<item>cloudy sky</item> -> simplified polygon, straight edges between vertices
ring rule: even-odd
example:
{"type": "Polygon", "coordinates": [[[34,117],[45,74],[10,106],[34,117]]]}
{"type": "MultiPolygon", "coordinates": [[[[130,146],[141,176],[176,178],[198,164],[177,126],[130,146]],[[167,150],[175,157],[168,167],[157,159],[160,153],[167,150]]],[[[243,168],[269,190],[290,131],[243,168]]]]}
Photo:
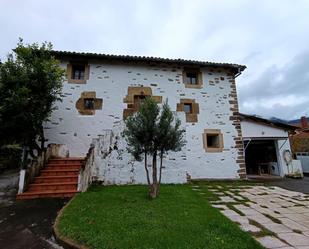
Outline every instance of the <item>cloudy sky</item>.
{"type": "Polygon", "coordinates": [[[26,43],[52,41],[56,50],[68,50],[104,53],[154,56],[203,60],[218,62],[228,62],[244,64],[249,68],[237,79],[240,105],[240,110],[245,113],[261,115],[267,117],[275,116],[280,118],[289,119],[297,118],[302,115],[309,115],[309,0],[303,0],[219,0],[215,1],[183,0],[135,0],[119,1],[89,0],[85,1],[79,0],[70,1],[56,0],[51,1],[27,0],[0,0],[0,20],[1,26],[0,57],[3,61],[5,56],[17,43],[18,37],[22,37],[26,43]]]}

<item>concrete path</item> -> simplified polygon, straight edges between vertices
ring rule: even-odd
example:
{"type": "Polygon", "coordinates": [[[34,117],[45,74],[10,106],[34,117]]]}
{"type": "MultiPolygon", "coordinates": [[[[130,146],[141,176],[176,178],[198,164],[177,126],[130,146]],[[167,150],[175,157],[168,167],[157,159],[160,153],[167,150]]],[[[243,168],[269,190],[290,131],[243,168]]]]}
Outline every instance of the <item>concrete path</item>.
{"type": "Polygon", "coordinates": [[[0,176],[0,248],[11,249],[56,249],[63,248],[58,245],[55,242],[52,235],[52,226],[58,212],[68,200],[66,199],[41,199],[21,201],[16,201],[15,199],[17,188],[18,172],[11,171],[1,175],[0,176]]]}
{"type": "Polygon", "coordinates": [[[303,193],[291,191],[275,186],[246,186],[232,187],[228,190],[223,190],[221,186],[215,186],[213,185],[208,187],[208,190],[215,194],[219,199],[211,202],[213,206],[220,209],[223,214],[233,221],[239,224],[241,229],[251,233],[264,247],[274,249],[309,249],[309,195],[303,193]]]}
{"type": "MultiPolygon", "coordinates": [[[[287,178],[275,180],[266,181],[267,184],[274,186],[276,186],[290,190],[299,192],[307,194],[309,194],[309,177],[307,176],[302,179],[293,179],[287,178]]],[[[265,184],[265,180],[260,182],[264,182],[265,184]]]]}

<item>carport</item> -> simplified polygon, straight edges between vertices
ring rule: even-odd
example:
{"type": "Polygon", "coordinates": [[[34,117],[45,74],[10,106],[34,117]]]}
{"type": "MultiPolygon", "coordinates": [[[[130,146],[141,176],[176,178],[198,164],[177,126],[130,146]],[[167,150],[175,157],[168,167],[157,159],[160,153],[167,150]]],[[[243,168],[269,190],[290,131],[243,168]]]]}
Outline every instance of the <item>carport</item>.
{"type": "MultiPolygon", "coordinates": [[[[269,175],[280,176],[281,171],[279,165],[280,167],[280,161],[278,160],[280,148],[278,148],[278,141],[282,138],[249,138],[251,139],[244,140],[245,156],[246,170],[248,175],[269,175]]],[[[288,140],[286,138],[282,140],[288,140]]]]}
{"type": "Polygon", "coordinates": [[[244,144],[244,152],[247,176],[278,176],[282,177],[293,172],[297,169],[299,170],[298,162],[293,162],[291,156],[291,150],[289,140],[289,132],[294,131],[296,127],[285,124],[272,121],[258,117],[242,114],[241,115],[241,126],[244,144]]]}

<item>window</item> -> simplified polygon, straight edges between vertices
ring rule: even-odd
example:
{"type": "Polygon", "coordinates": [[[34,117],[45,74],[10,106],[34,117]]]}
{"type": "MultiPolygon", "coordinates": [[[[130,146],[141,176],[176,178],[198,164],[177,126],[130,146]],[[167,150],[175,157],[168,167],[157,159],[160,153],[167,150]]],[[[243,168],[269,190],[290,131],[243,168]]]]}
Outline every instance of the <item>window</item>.
{"type": "Polygon", "coordinates": [[[183,72],[183,81],[185,85],[185,87],[190,88],[202,88],[203,83],[202,82],[202,75],[201,71],[197,68],[185,68],[183,72]]]}
{"type": "Polygon", "coordinates": [[[204,148],[206,152],[222,152],[224,147],[223,142],[223,136],[220,129],[205,129],[203,135],[203,142],[204,148]]]}
{"type": "Polygon", "coordinates": [[[79,114],[84,115],[95,115],[97,109],[98,110],[102,110],[103,103],[103,99],[101,98],[97,98],[96,96],[96,92],[94,91],[84,91],[83,93],[82,91],[80,98],[77,100],[75,105],[77,110],[78,110],[79,114]]]}
{"type": "Polygon", "coordinates": [[[67,77],[68,83],[79,84],[86,84],[86,83],[89,78],[89,74],[90,66],[85,62],[72,62],[68,64],[67,65],[67,77]]]}
{"type": "Polygon", "coordinates": [[[197,73],[191,72],[187,72],[186,75],[186,80],[187,78],[186,84],[190,84],[194,85],[198,84],[198,78],[197,73]]]}
{"type": "Polygon", "coordinates": [[[206,134],[207,140],[207,146],[210,148],[218,148],[220,147],[219,140],[219,134],[206,134]]]}
{"type": "Polygon", "coordinates": [[[199,106],[199,104],[195,102],[195,99],[180,99],[180,103],[177,103],[177,105],[176,110],[180,112],[185,112],[186,116],[186,122],[193,123],[194,123],[198,122],[199,106]]]}
{"type": "Polygon", "coordinates": [[[153,96],[151,87],[135,87],[131,86],[129,87],[128,88],[128,93],[123,100],[123,102],[127,104],[127,109],[126,107],[123,111],[123,119],[125,119],[130,116],[132,115],[139,110],[140,106],[145,100],[148,96],[149,97],[157,103],[162,103],[162,96],[153,96]]]}
{"type": "Polygon", "coordinates": [[[134,105],[136,109],[137,110],[138,110],[141,104],[145,101],[146,97],[145,95],[135,95],[134,98],[134,105]]]}
{"type": "Polygon", "coordinates": [[[85,65],[73,65],[72,68],[72,79],[79,80],[84,80],[85,76],[85,65]]]}
{"type": "Polygon", "coordinates": [[[190,113],[188,114],[192,113],[192,103],[184,103],[184,107],[183,105],[184,109],[185,114],[186,113],[190,113]]]}
{"type": "Polygon", "coordinates": [[[90,99],[89,97],[88,99],[84,99],[84,106],[85,110],[94,110],[94,99],[92,98],[90,99]]]}

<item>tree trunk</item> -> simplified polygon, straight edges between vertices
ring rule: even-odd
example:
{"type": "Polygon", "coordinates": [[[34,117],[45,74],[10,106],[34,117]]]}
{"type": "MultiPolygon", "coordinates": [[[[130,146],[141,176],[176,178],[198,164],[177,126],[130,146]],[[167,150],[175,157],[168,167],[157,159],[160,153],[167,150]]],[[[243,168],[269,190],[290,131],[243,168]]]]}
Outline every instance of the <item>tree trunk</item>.
{"type": "Polygon", "coordinates": [[[152,169],[152,181],[153,179],[151,186],[149,195],[151,199],[155,199],[157,196],[158,192],[158,188],[157,173],[157,152],[154,152],[153,156],[152,169]]]}
{"type": "Polygon", "coordinates": [[[145,165],[144,163],[146,173],[148,186],[150,186],[150,182],[149,173],[147,166],[147,153],[145,150],[145,165]]]}
{"type": "Polygon", "coordinates": [[[163,151],[161,151],[160,156],[160,163],[159,178],[159,184],[161,184],[162,169],[163,165],[163,151]]]}
{"type": "Polygon", "coordinates": [[[40,148],[41,146],[41,151],[43,151],[45,146],[45,139],[43,126],[41,126],[40,135],[41,140],[40,143],[41,141],[40,148]]]}
{"type": "Polygon", "coordinates": [[[160,190],[161,178],[162,174],[163,160],[163,151],[161,151],[160,154],[160,162],[159,177],[159,181],[158,185],[157,194],[159,195],[160,190]]]}

